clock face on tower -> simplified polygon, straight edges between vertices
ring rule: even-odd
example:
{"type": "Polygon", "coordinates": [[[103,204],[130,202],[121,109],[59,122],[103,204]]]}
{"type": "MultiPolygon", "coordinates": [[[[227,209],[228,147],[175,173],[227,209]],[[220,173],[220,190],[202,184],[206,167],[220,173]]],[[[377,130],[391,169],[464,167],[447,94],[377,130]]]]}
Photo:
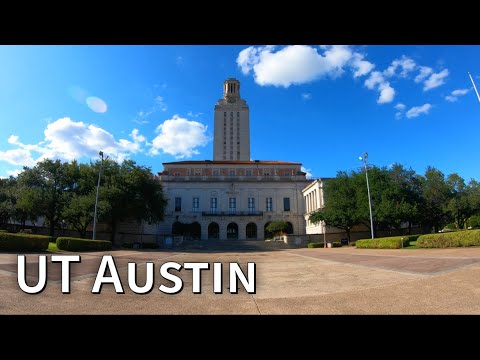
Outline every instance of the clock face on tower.
{"type": "Polygon", "coordinates": [[[227,96],[227,100],[229,103],[233,103],[236,102],[236,98],[234,96],[228,95],[227,96]]]}

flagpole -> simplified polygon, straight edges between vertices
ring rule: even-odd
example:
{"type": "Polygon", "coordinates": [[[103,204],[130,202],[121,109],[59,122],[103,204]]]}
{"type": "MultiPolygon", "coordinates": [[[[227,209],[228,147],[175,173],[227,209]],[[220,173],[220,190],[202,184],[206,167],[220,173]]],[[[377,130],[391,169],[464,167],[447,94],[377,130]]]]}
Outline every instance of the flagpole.
{"type": "Polygon", "coordinates": [[[468,74],[470,78],[476,93],[477,97],[480,103],[480,96],[477,89],[473,79],[469,71],[468,74]]]}

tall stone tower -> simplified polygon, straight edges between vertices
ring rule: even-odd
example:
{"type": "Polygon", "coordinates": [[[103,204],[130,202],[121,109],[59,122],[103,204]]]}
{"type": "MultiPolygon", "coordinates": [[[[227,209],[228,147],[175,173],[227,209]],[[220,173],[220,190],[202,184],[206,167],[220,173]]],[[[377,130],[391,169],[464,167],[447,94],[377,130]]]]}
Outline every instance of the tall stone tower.
{"type": "Polygon", "coordinates": [[[223,98],[219,100],[215,106],[214,111],[214,161],[246,160],[250,160],[250,144],[249,121],[249,108],[245,101],[240,96],[240,82],[236,79],[230,78],[224,81],[223,92],[223,98]]]}

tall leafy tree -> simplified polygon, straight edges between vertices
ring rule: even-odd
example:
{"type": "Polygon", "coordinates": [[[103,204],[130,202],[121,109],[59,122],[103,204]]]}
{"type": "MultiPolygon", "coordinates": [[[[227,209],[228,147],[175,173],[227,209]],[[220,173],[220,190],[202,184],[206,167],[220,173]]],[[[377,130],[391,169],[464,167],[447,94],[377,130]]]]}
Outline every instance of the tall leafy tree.
{"type": "Polygon", "coordinates": [[[359,223],[356,195],[357,191],[356,185],[353,177],[356,175],[353,172],[350,174],[344,171],[339,171],[336,178],[326,181],[324,193],[325,199],[325,207],[311,214],[309,220],[315,224],[325,220],[326,226],[336,227],[345,230],[350,241],[350,233],[353,226],[359,223]]]}
{"type": "Polygon", "coordinates": [[[104,162],[104,169],[103,185],[100,193],[103,200],[107,202],[109,206],[109,210],[102,215],[101,220],[106,221],[110,226],[112,243],[115,239],[115,234],[119,222],[128,220],[145,221],[149,223],[159,222],[163,219],[166,202],[161,184],[153,175],[148,167],[140,166],[131,160],[126,160],[120,165],[113,161],[109,160],[104,162]]]}
{"type": "Polygon", "coordinates": [[[429,166],[426,171],[422,181],[422,195],[424,202],[423,201],[422,218],[422,223],[428,232],[432,229],[437,233],[451,218],[445,210],[448,203],[451,197],[451,191],[450,187],[447,183],[444,174],[438,169],[429,166]]]}
{"type": "Polygon", "coordinates": [[[62,212],[70,200],[71,191],[75,188],[75,174],[76,162],[68,163],[63,163],[59,160],[54,161],[47,159],[38,163],[32,168],[25,167],[23,172],[19,176],[19,182],[21,185],[19,191],[19,202],[23,208],[31,215],[36,212],[37,214],[45,216],[46,222],[48,224],[50,236],[54,236],[55,227],[60,227],[62,216],[62,212]]]}

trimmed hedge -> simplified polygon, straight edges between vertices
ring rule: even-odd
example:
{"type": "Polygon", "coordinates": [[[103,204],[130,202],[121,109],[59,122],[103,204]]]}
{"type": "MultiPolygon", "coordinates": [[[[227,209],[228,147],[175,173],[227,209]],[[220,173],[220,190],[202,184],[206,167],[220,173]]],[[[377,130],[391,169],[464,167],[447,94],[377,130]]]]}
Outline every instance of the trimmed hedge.
{"type": "Polygon", "coordinates": [[[96,240],[91,240],[78,238],[68,237],[58,237],[56,241],[56,245],[60,250],[75,251],[101,250],[111,250],[112,246],[112,241],[96,240]]]}
{"type": "MultiPolygon", "coordinates": [[[[308,243],[307,246],[309,248],[324,248],[324,242],[310,242],[312,243],[308,243]]],[[[332,247],[342,247],[341,242],[332,242],[332,247]]]]}
{"type": "MultiPolygon", "coordinates": [[[[159,248],[159,245],[155,243],[147,242],[143,243],[137,243],[139,244],[139,248],[148,249],[155,249],[159,248]]],[[[128,243],[123,243],[121,246],[124,248],[132,249],[133,248],[135,243],[133,242],[126,242],[128,243]]]]}
{"type": "Polygon", "coordinates": [[[417,247],[422,248],[438,248],[457,247],[480,246],[480,230],[467,230],[465,231],[461,231],[445,233],[429,234],[422,235],[418,238],[417,243],[417,247]]]}
{"type": "Polygon", "coordinates": [[[47,250],[50,238],[50,236],[37,235],[27,234],[19,234],[0,232],[0,250],[9,251],[40,251],[47,250]]]}
{"type": "Polygon", "coordinates": [[[382,249],[399,249],[405,247],[409,245],[410,241],[414,241],[418,239],[420,235],[407,235],[403,236],[388,237],[373,239],[357,240],[355,244],[357,248],[382,249]]]}

